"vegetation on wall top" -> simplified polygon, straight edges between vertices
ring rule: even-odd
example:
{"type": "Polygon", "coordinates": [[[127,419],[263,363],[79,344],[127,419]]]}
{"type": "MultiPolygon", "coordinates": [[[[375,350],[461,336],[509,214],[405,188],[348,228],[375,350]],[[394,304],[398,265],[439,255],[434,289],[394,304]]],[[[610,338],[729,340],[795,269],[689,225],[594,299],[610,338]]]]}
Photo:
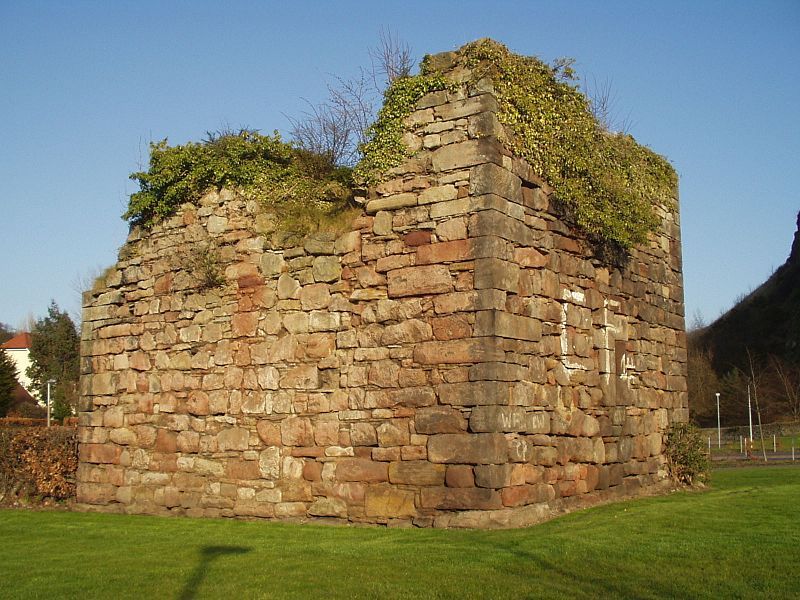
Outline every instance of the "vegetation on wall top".
{"type": "Polygon", "coordinates": [[[500,44],[488,38],[467,45],[459,51],[461,61],[476,70],[473,79],[487,76],[492,79],[500,107],[498,116],[510,135],[506,141],[513,152],[527,160],[538,174],[545,178],[554,189],[557,198],[578,225],[595,241],[619,246],[623,251],[646,241],[647,234],[659,225],[653,209],[654,204],[673,205],[678,180],[673,169],[665,159],[639,144],[629,135],[613,133],[605,130],[592,113],[589,100],[573,85],[566,81],[572,77],[571,68],[562,64],[552,67],[533,57],[516,55],[500,44]]]}
{"type": "Polygon", "coordinates": [[[292,205],[299,204],[315,207],[321,212],[331,211],[351,198],[351,169],[334,165],[325,157],[300,149],[282,141],[277,132],[271,136],[244,129],[237,132],[210,134],[204,142],[169,146],[166,140],[151,144],[149,170],[133,173],[130,177],[139,183],[141,190],[131,195],[128,209],[122,217],[134,224],[149,227],[175,212],[180,205],[187,202],[196,202],[208,189],[237,188],[249,196],[257,197],[269,206],[279,203],[290,213],[292,205]]]}
{"type": "MultiPolygon", "coordinates": [[[[473,70],[472,81],[490,77],[500,106],[498,117],[506,127],[509,150],[522,157],[554,188],[556,206],[600,248],[625,251],[646,241],[648,233],[658,226],[654,205],[672,206],[678,180],[669,162],[626,135],[609,132],[592,113],[589,100],[568,80],[572,73],[567,63],[550,66],[535,58],[513,54],[503,45],[486,38],[464,46],[458,53],[458,64],[473,70]]],[[[132,195],[125,219],[148,227],[174,212],[181,203],[198,200],[208,188],[236,187],[287,214],[306,211],[305,223],[317,216],[341,209],[352,196],[352,188],[376,184],[411,153],[403,141],[404,121],[425,93],[458,87],[443,73],[430,68],[430,61],[423,61],[420,75],[395,77],[384,94],[384,103],[374,123],[366,131],[360,149],[362,157],[353,170],[335,165],[329,155],[315,153],[282,141],[277,133],[270,137],[248,130],[211,135],[205,142],[169,147],[166,140],[151,145],[150,170],[130,175],[140,184],[140,190],[132,195]]]]}

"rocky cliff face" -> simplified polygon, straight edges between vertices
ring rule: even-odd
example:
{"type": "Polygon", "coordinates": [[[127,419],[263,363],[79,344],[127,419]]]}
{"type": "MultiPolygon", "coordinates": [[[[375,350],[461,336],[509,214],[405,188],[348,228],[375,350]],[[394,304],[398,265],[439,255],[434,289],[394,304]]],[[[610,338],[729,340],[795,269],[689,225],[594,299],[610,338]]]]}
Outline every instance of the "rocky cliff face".
{"type": "Polygon", "coordinates": [[[362,213],[344,233],[312,237],[292,248],[272,244],[260,206],[227,191],[211,193],[148,232],[134,231],[103,285],[85,298],[79,502],[89,509],[188,515],[320,518],[372,523],[480,527],[524,525],[563,509],[630,494],[665,481],[664,439],[669,423],[686,420],[685,347],[678,217],[671,209],[659,208],[660,230],[633,253],[628,270],[609,268],[595,258],[588,244],[553,212],[550,187],[503,146],[496,99],[489,84],[470,86],[470,72],[459,69],[455,89],[424,95],[406,121],[405,139],[415,153],[370,193],[362,213]],[[212,287],[192,256],[211,256],[223,278],[212,287]]]}

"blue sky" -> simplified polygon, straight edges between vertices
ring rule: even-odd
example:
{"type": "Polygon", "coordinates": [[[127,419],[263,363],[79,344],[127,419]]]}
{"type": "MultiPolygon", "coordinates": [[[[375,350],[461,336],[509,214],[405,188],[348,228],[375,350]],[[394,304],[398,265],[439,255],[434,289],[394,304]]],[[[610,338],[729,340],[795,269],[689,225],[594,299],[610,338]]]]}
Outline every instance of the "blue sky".
{"type": "Polygon", "coordinates": [[[800,201],[795,180],[800,172],[800,4],[797,0],[746,2],[617,2],[407,1],[275,2],[82,1],[59,2],[0,0],[0,112],[3,134],[0,149],[0,321],[18,327],[30,315],[41,317],[52,299],[75,316],[79,310],[78,281],[114,263],[128,226],[120,217],[135,186],[127,176],[147,163],[148,141],[168,137],[172,144],[202,139],[207,131],[230,125],[287,132],[289,116],[299,116],[305,100],[321,101],[333,76],[350,77],[370,62],[368,48],[375,45],[382,27],[388,27],[411,46],[417,59],[488,35],[517,52],[550,60],[563,56],[574,57],[581,74],[613,85],[618,115],[631,120],[630,132],[641,142],[670,159],[680,175],[685,289],[688,323],[698,313],[710,322],[787,259],[800,201]]]}

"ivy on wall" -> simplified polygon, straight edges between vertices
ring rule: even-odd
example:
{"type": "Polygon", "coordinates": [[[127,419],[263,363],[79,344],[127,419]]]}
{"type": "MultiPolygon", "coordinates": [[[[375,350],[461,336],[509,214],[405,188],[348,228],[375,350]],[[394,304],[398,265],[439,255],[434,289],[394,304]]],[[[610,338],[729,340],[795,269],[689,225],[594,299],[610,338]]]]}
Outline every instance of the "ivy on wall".
{"type": "MultiPolygon", "coordinates": [[[[654,205],[672,206],[678,181],[671,164],[627,135],[607,132],[592,114],[588,100],[578,89],[558,76],[569,72],[560,65],[552,67],[535,58],[517,55],[498,43],[485,38],[464,46],[457,54],[457,65],[473,70],[472,81],[491,78],[500,107],[498,117],[507,129],[505,142],[513,153],[522,157],[553,187],[558,206],[595,243],[625,251],[647,240],[647,234],[658,226],[654,205]]],[[[331,164],[329,160],[281,141],[279,134],[268,136],[245,130],[209,136],[206,141],[170,147],[165,140],[151,145],[150,169],[130,175],[141,187],[132,195],[124,219],[148,227],[170,215],[184,202],[195,202],[210,188],[234,187],[264,203],[268,209],[280,207],[281,228],[307,230],[315,221],[349,206],[354,186],[363,187],[377,183],[411,154],[403,141],[405,118],[413,112],[418,101],[429,92],[456,89],[459,85],[447,79],[447,72],[438,72],[425,60],[419,75],[396,78],[384,94],[384,105],[366,133],[366,142],[361,146],[362,158],[353,170],[331,164]]]]}
{"type": "Polygon", "coordinates": [[[538,174],[545,178],[554,189],[557,198],[578,225],[592,240],[619,246],[623,251],[645,242],[648,234],[659,225],[654,210],[654,204],[672,206],[677,188],[677,176],[668,161],[635,141],[630,135],[612,133],[604,130],[592,113],[587,99],[577,88],[558,77],[558,70],[535,58],[513,54],[504,46],[488,38],[467,45],[459,51],[460,60],[475,71],[473,78],[488,77],[493,81],[500,108],[498,116],[510,135],[506,141],[511,151],[527,160],[538,174]]]}
{"type": "Polygon", "coordinates": [[[133,224],[150,227],[174,213],[182,203],[197,201],[209,189],[238,188],[247,196],[257,198],[268,207],[280,204],[286,219],[292,215],[292,207],[302,205],[303,211],[314,210],[318,217],[335,212],[351,198],[351,169],[344,167],[337,167],[321,156],[302,150],[282,141],[277,131],[272,137],[248,130],[209,136],[205,142],[169,146],[166,140],[151,144],[149,170],[134,173],[129,177],[139,183],[140,190],[131,195],[128,208],[123,217],[133,224]]]}

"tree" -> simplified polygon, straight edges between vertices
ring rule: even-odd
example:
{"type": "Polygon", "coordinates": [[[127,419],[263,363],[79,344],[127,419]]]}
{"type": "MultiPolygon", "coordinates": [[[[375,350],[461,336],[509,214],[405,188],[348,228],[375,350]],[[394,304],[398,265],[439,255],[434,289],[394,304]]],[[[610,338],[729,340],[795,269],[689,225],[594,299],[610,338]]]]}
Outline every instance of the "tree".
{"type": "Polygon", "coordinates": [[[3,343],[11,339],[15,334],[14,329],[8,325],[4,323],[0,322],[0,343],[3,343]]]}
{"type": "Polygon", "coordinates": [[[345,79],[336,76],[336,82],[328,85],[329,98],[318,105],[308,103],[308,108],[299,119],[289,118],[291,139],[301,148],[327,158],[332,166],[354,166],[362,156],[360,148],[366,140],[366,131],[375,118],[379,97],[394,79],[410,76],[413,63],[410,47],[387,28],[382,28],[377,47],[368,50],[373,63],[370,69],[360,69],[358,78],[345,79]]]}
{"type": "Polygon", "coordinates": [[[0,349],[0,417],[6,416],[8,410],[13,400],[13,394],[17,384],[17,371],[15,363],[7,354],[4,350],[0,349]]]}
{"type": "Polygon", "coordinates": [[[775,382],[777,401],[782,408],[791,415],[795,421],[800,420],[800,365],[796,365],[777,356],[771,356],[770,360],[773,371],[775,375],[775,382]]]}
{"type": "Polygon", "coordinates": [[[60,310],[55,302],[51,301],[47,316],[37,320],[32,328],[30,353],[31,365],[27,370],[40,399],[47,399],[47,381],[55,380],[51,387],[51,404],[53,417],[59,420],[73,413],[72,408],[77,404],[80,354],[79,344],[80,340],[75,325],[67,313],[60,310]]]}

